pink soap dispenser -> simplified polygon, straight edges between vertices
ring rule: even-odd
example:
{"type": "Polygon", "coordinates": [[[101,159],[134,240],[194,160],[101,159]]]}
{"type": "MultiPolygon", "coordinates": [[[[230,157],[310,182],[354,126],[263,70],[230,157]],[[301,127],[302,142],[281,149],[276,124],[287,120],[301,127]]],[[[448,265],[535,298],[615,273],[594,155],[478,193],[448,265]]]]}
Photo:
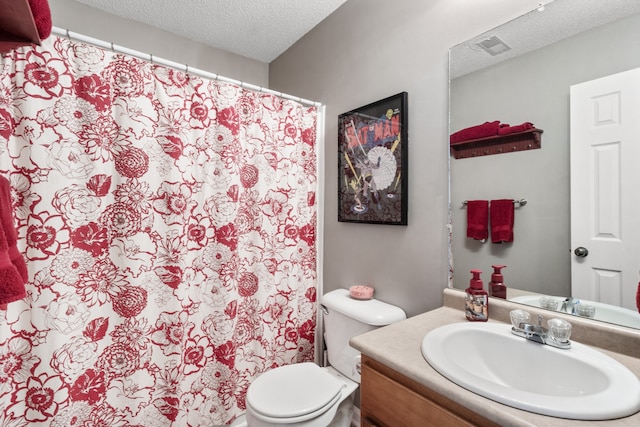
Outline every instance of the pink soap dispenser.
{"type": "Polygon", "coordinates": [[[489,290],[490,296],[499,298],[506,299],[507,289],[506,285],[503,284],[504,279],[500,269],[507,267],[503,265],[492,265],[494,271],[491,277],[491,281],[489,284],[489,290]]]}
{"type": "Polygon", "coordinates": [[[470,270],[473,276],[470,282],[470,286],[466,289],[465,306],[465,312],[467,320],[472,321],[487,321],[488,319],[489,297],[487,292],[483,288],[483,283],[480,277],[482,271],[478,270],[470,270]]]}

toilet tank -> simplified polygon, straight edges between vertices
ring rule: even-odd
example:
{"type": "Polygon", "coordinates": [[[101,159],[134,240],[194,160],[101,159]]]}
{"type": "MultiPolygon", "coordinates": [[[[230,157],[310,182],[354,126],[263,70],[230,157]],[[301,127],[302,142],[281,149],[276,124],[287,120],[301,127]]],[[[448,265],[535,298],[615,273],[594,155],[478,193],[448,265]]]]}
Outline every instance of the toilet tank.
{"type": "Polygon", "coordinates": [[[341,373],[356,382],[360,383],[360,353],[349,345],[349,340],[353,337],[392,323],[406,319],[406,315],[403,310],[398,307],[375,299],[365,300],[354,299],[349,296],[349,291],[345,289],[339,289],[327,293],[322,298],[321,302],[324,315],[324,335],[329,364],[341,373]]]}

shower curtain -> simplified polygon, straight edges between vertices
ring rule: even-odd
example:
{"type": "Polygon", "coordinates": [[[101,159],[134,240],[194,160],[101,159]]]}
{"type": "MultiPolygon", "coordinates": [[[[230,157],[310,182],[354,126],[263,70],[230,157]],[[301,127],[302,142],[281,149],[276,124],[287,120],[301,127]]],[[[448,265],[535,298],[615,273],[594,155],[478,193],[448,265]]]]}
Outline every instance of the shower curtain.
{"type": "Polygon", "coordinates": [[[313,360],[316,313],[316,138],[317,108],[220,81],[213,81],[54,35],[39,47],[19,49],[0,57],[0,174],[10,179],[18,244],[28,266],[27,298],[0,312],[0,426],[209,426],[227,424],[244,412],[247,386],[261,372],[280,365],[313,360]]]}

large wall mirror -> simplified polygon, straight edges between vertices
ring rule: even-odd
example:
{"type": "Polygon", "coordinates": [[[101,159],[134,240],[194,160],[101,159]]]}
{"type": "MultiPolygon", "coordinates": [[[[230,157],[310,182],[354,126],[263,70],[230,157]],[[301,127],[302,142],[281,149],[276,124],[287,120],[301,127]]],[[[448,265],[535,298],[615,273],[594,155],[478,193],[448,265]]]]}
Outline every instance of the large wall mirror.
{"type": "MultiPolygon", "coordinates": [[[[450,189],[452,232],[451,247],[453,272],[449,285],[460,290],[468,287],[471,269],[480,269],[486,287],[491,278],[492,265],[507,265],[503,272],[510,299],[539,306],[542,296],[556,296],[559,310],[572,292],[572,262],[577,262],[571,240],[570,177],[570,88],[578,84],[640,67],[640,2],[636,0],[556,0],[450,49],[450,133],[496,120],[511,125],[530,123],[543,130],[541,148],[466,158],[450,158],[450,189]],[[515,204],[514,242],[497,244],[468,238],[466,200],[525,199],[527,204],[515,204]],[[478,44],[495,36],[510,48],[492,56],[478,44]]],[[[640,315],[636,308],[635,291],[628,288],[640,280],[640,253],[636,253],[636,270],[624,272],[628,290],[604,296],[597,301],[580,301],[597,306],[594,319],[640,328],[640,315]],[[619,307],[627,317],[619,321],[616,313],[608,317],[608,311],[616,312],[619,307]]],[[[572,301],[568,300],[563,309],[572,308],[572,301]]]]}

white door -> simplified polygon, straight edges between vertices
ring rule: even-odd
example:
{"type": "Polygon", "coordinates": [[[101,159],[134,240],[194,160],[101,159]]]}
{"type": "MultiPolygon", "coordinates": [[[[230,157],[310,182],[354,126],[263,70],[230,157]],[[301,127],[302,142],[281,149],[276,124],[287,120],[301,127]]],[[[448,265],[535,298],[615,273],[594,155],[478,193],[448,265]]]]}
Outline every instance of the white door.
{"type": "Polygon", "coordinates": [[[576,85],[571,87],[571,126],[571,221],[572,293],[574,297],[607,303],[636,310],[635,297],[639,281],[640,259],[640,68],[576,85]]]}

